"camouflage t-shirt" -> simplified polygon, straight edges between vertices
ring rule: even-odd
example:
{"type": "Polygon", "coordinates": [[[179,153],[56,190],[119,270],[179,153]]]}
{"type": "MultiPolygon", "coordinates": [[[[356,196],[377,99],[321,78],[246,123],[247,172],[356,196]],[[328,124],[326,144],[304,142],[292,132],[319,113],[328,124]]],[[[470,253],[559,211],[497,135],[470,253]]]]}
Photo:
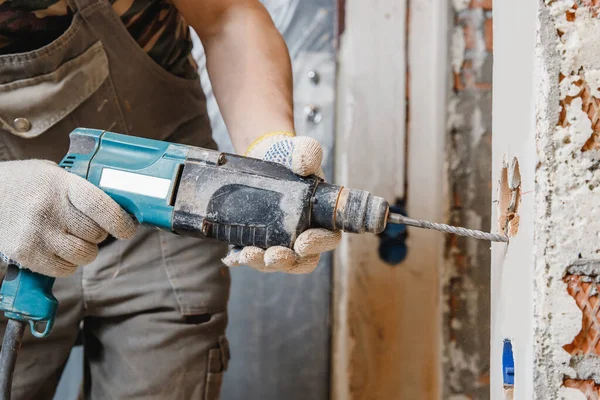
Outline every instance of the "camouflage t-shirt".
{"type": "MultiPolygon", "coordinates": [[[[169,71],[179,76],[191,78],[196,77],[196,65],[191,55],[192,45],[188,25],[170,0],[100,0],[110,2],[114,10],[138,44],[156,62],[169,71]]],[[[68,27],[72,20],[72,12],[67,6],[66,0],[0,0],[0,54],[7,54],[31,51],[48,44],[59,37],[68,27]]]]}

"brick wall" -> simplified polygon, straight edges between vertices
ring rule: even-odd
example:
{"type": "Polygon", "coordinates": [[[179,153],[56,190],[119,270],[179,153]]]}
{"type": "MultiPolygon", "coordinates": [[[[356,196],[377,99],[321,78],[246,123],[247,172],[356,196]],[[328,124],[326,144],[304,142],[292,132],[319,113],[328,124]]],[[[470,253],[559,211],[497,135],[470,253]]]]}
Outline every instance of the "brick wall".
{"type": "MultiPolygon", "coordinates": [[[[450,200],[448,222],[452,224],[487,231],[491,229],[491,161],[492,61],[492,0],[472,0],[468,2],[453,1],[453,31],[451,41],[451,71],[452,75],[448,114],[448,145],[447,174],[450,200]]],[[[445,270],[443,274],[443,306],[444,399],[489,399],[490,319],[490,256],[489,243],[456,236],[448,236],[445,251],[445,270]]]]}
{"type": "Polygon", "coordinates": [[[600,400],[600,350],[600,301],[599,297],[600,283],[600,278],[597,274],[600,266],[596,263],[582,262],[580,266],[572,266],[563,280],[567,286],[567,292],[574,300],[581,312],[581,329],[571,342],[562,347],[571,355],[570,364],[576,375],[564,377],[563,385],[568,388],[579,389],[590,400],[600,400]]]}

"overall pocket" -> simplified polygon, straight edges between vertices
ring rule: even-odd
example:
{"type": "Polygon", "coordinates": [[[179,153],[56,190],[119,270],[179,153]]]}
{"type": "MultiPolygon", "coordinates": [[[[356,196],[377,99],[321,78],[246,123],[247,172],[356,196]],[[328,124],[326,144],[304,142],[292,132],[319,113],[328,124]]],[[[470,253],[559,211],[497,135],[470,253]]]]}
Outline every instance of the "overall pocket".
{"type": "Polygon", "coordinates": [[[211,349],[209,351],[207,373],[205,387],[205,393],[204,400],[219,400],[223,377],[224,374],[227,369],[228,363],[230,359],[229,345],[225,336],[219,336],[219,348],[211,349]]]}
{"type": "MultiPolygon", "coordinates": [[[[0,85],[0,157],[7,159],[43,158],[57,162],[64,156],[69,146],[68,134],[74,129],[80,126],[99,129],[124,128],[123,119],[110,78],[108,57],[101,42],[97,41],[80,54],[61,65],[52,72],[9,82],[0,85]]],[[[36,59],[31,61],[37,63],[51,62],[48,60],[36,59]]]]}
{"type": "Polygon", "coordinates": [[[0,125],[2,129],[14,135],[25,138],[33,138],[42,134],[70,113],[95,92],[109,76],[108,59],[100,41],[96,43],[76,58],[68,61],[51,73],[11,82],[0,85],[0,125]]]}

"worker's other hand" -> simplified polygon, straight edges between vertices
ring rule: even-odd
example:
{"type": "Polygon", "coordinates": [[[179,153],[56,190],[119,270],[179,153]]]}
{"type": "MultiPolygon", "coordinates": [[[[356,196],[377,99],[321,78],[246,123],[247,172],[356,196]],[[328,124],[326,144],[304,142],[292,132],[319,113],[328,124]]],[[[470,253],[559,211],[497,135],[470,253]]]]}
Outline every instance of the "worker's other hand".
{"type": "Polygon", "coordinates": [[[121,207],[102,191],[87,181],[58,167],[54,162],[40,160],[0,162],[0,258],[4,261],[48,276],[59,277],[72,274],[79,265],[88,264],[96,258],[98,251],[98,244],[107,238],[108,233],[120,239],[129,238],[135,233],[136,223],[121,207]]]}
{"type": "MultiPolygon", "coordinates": [[[[309,229],[299,235],[294,244],[294,249],[278,246],[272,247],[266,250],[254,246],[240,247],[234,247],[223,261],[229,267],[247,265],[263,272],[285,272],[299,274],[312,272],[318,264],[320,257],[320,253],[332,250],[339,244],[341,237],[341,231],[331,231],[324,229],[309,229]]],[[[250,146],[245,155],[251,157],[278,163],[284,165],[298,175],[306,176],[315,174],[323,177],[321,166],[323,151],[318,141],[309,137],[297,137],[290,133],[272,133],[260,138],[250,146]]]]}

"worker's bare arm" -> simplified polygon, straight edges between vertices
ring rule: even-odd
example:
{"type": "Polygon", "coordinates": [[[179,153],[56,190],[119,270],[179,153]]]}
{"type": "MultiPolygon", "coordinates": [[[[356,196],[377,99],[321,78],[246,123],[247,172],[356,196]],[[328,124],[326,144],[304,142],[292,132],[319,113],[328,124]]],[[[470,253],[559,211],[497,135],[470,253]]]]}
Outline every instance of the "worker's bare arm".
{"type": "MultiPolygon", "coordinates": [[[[267,11],[258,0],[173,0],[178,9],[198,34],[205,48],[208,70],[216,97],[236,151],[254,158],[281,163],[297,174],[304,175],[319,174],[323,152],[317,140],[306,137],[289,137],[294,133],[292,71],[289,53],[282,37],[275,27],[267,11]]],[[[260,270],[308,273],[317,266],[320,253],[335,248],[341,237],[340,232],[332,232],[321,229],[309,229],[297,238],[293,249],[277,246],[266,251],[257,247],[234,248],[224,261],[228,266],[249,265],[260,270]]]]}
{"type": "Polygon", "coordinates": [[[239,153],[243,153],[253,142],[263,134],[275,131],[294,131],[292,100],[292,75],[290,59],[285,42],[275,27],[268,13],[259,0],[174,0],[175,5],[184,17],[197,32],[205,48],[208,70],[215,95],[235,148],[239,153]]]}

